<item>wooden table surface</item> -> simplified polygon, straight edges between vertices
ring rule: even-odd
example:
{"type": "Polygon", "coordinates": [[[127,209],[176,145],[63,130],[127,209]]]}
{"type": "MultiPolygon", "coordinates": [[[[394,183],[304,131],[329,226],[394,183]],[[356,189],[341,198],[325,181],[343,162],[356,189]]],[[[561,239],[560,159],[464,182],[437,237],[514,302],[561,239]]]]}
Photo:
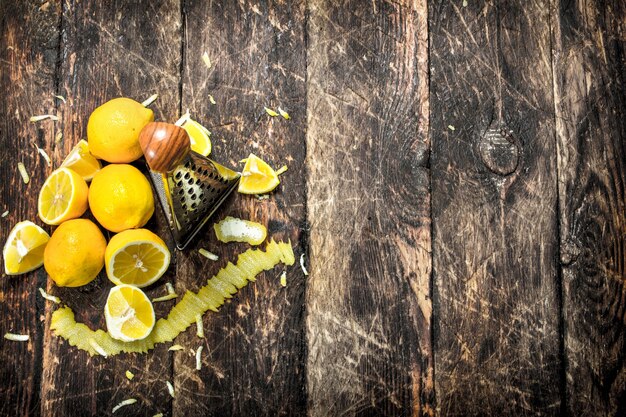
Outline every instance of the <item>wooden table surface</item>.
{"type": "MultiPolygon", "coordinates": [[[[88,1],[1,0],[0,7],[0,212],[9,212],[0,221],[2,245],[15,222],[28,219],[38,222],[35,199],[45,178],[85,133],[90,111],[117,95],[142,100],[157,92],[156,119],[174,121],[187,109],[213,132],[214,158],[232,166],[252,151],[274,166],[289,165],[279,189],[268,201],[238,194],[216,216],[240,216],[266,223],[272,237],[292,240],[297,257],[304,253],[308,276],[297,265],[288,269],[286,289],[279,284],[280,267],[263,274],[216,313],[204,315],[205,340],[198,339],[193,326],[175,341],[189,348],[204,345],[203,368],[198,372],[190,351],[169,352],[163,344],[150,353],[93,358],[56,337],[49,328],[55,306],[38,295],[39,286],[60,297],[90,328],[104,328],[102,310],[110,283],[103,274],[91,285],[80,289],[55,288],[42,269],[19,277],[0,277],[0,331],[30,334],[27,344],[0,339],[0,416],[105,416],[124,398],[139,400],[114,415],[165,416],[414,416],[509,415],[626,416],[626,122],[626,3],[622,0],[520,0],[306,1],[218,0],[88,1]],[[268,117],[263,106],[287,109],[292,120],[268,117]],[[60,119],[29,123],[30,115],[55,114],[60,119]],[[25,185],[16,167],[21,160],[32,177],[25,185]],[[52,156],[52,168],[36,153],[35,144],[52,156]],[[171,380],[178,395],[171,399],[165,385],[171,380]],[[209,69],[201,59],[205,51],[212,61],[209,69]],[[136,374],[132,382],[125,378],[126,369],[136,374]]],[[[181,252],[165,277],[148,289],[149,296],[163,295],[165,282],[173,282],[178,292],[195,289],[246,246],[219,244],[208,227],[188,250],[181,252]],[[220,254],[220,262],[211,262],[197,253],[202,246],[220,254]]],[[[159,212],[148,225],[167,237],[164,218],[159,212]]],[[[167,314],[172,302],[156,304],[157,318],[167,314]]]]}

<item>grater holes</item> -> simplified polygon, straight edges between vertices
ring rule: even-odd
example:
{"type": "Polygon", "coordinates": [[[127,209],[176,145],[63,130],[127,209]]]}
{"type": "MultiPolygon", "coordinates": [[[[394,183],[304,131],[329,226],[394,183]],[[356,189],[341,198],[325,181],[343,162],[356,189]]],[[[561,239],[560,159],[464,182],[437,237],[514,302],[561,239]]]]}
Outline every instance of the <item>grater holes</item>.
{"type": "MultiPolygon", "coordinates": [[[[182,174],[179,170],[175,175],[175,179],[178,180],[180,180],[180,179],[182,175],[182,174]]],[[[178,184],[179,181],[177,181],[178,184]]]]}

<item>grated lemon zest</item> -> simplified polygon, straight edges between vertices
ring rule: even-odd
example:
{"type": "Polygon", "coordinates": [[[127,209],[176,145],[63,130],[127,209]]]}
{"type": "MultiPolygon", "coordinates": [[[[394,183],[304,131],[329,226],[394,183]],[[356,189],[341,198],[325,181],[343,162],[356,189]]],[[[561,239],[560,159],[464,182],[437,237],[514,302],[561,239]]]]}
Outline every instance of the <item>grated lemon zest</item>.
{"type": "Polygon", "coordinates": [[[141,103],[142,106],[146,107],[152,104],[158,98],[158,94],[155,93],[141,103]]]}
{"type": "Polygon", "coordinates": [[[175,125],[180,127],[181,126],[190,119],[190,112],[188,108],[186,112],[174,123],[175,125]]]}
{"type": "Polygon", "coordinates": [[[280,114],[285,120],[289,120],[291,118],[289,114],[285,111],[279,107],[278,106],[278,110],[280,114]]]}
{"type": "Polygon", "coordinates": [[[202,316],[201,314],[197,314],[195,317],[197,330],[197,336],[201,338],[204,338],[204,332],[202,316]]]}
{"type": "Polygon", "coordinates": [[[134,374],[129,370],[128,369],[125,373],[125,375],[128,380],[132,380],[134,378],[134,374]]]}
{"type": "Polygon", "coordinates": [[[18,162],[18,164],[17,164],[19,172],[25,184],[29,184],[28,183],[30,179],[29,175],[23,163],[22,162],[18,162]]]}
{"type": "Polygon", "coordinates": [[[196,362],[196,370],[201,370],[202,365],[201,358],[201,353],[203,349],[203,346],[199,346],[195,354],[196,362]]]}
{"type": "Polygon", "coordinates": [[[286,271],[283,271],[280,277],[280,283],[282,287],[286,287],[287,285],[286,275],[286,271]]]}
{"type": "Polygon", "coordinates": [[[60,100],[65,104],[66,102],[66,100],[64,96],[60,95],[54,95],[54,97],[60,100]]]}
{"type": "Polygon", "coordinates": [[[152,302],[161,302],[171,300],[176,298],[179,296],[175,293],[171,293],[163,296],[152,299],[152,302]]]}
{"type": "Polygon", "coordinates": [[[3,212],[1,216],[3,218],[7,216],[8,216],[9,212],[8,210],[7,210],[3,212]]]}
{"type": "Polygon", "coordinates": [[[258,200],[265,200],[270,198],[271,197],[267,194],[263,195],[259,195],[257,194],[255,195],[258,200]]]}
{"type": "Polygon", "coordinates": [[[178,344],[174,344],[176,345],[172,345],[168,350],[169,351],[175,351],[184,350],[184,347],[178,344]]]}
{"type": "Polygon", "coordinates": [[[167,284],[166,282],[166,289],[169,295],[170,294],[175,294],[175,292],[174,288],[172,284],[168,282],[167,284]]]}
{"type": "Polygon", "coordinates": [[[121,408],[125,406],[133,404],[137,402],[137,400],[133,398],[131,398],[123,401],[118,404],[112,409],[112,413],[114,413],[121,408]]]}
{"type": "Polygon", "coordinates": [[[61,301],[59,297],[47,294],[43,288],[39,288],[39,291],[43,298],[60,305],[61,301]]]}
{"type": "Polygon", "coordinates": [[[206,66],[210,69],[212,66],[212,64],[207,52],[204,52],[202,56],[202,59],[206,66]]]}
{"type": "Polygon", "coordinates": [[[92,338],[93,339],[89,339],[89,343],[94,350],[100,355],[106,358],[108,355],[106,351],[92,338]]]}
{"type": "Polygon", "coordinates": [[[307,270],[304,264],[304,254],[301,254],[300,261],[300,265],[304,275],[307,276],[309,275],[307,270]]]}
{"type": "Polygon", "coordinates": [[[168,381],[166,381],[167,388],[169,393],[172,398],[175,398],[175,393],[174,388],[170,382],[168,381]]]}
{"type": "Polygon", "coordinates": [[[8,340],[22,342],[28,341],[30,337],[29,335],[16,334],[12,333],[5,333],[4,338],[8,340]]]}
{"type": "Polygon", "coordinates": [[[36,149],[38,153],[42,156],[48,165],[49,166],[53,165],[52,164],[52,162],[49,156],[45,151],[45,150],[39,147],[38,146],[37,144],[33,143],[33,145],[36,149]]]}
{"type": "Polygon", "coordinates": [[[210,93],[209,95],[209,100],[212,105],[215,105],[216,103],[215,99],[214,98],[210,93]]]}
{"type": "Polygon", "coordinates": [[[452,125],[448,125],[448,129],[452,131],[455,131],[455,127],[452,125]]]}
{"type": "Polygon", "coordinates": [[[48,119],[55,121],[58,121],[59,119],[56,115],[48,114],[43,114],[45,115],[41,115],[31,116],[29,120],[31,121],[29,122],[36,122],[48,119]]]}
{"type": "Polygon", "coordinates": [[[55,136],[55,143],[59,143],[62,139],[63,138],[63,134],[62,131],[59,131],[55,136]]]}
{"type": "Polygon", "coordinates": [[[285,165],[284,165],[276,171],[276,175],[280,175],[287,171],[288,169],[289,168],[285,165]]]}
{"type": "Polygon", "coordinates": [[[154,417],[163,417],[163,414],[162,413],[158,413],[153,416],[154,417]]]}
{"type": "Polygon", "coordinates": [[[264,107],[265,111],[269,116],[274,117],[278,116],[278,113],[271,109],[267,107],[264,107]]]}
{"type": "Polygon", "coordinates": [[[198,251],[201,255],[213,261],[217,261],[219,258],[220,257],[213,253],[212,253],[205,249],[201,248],[198,251]]]}

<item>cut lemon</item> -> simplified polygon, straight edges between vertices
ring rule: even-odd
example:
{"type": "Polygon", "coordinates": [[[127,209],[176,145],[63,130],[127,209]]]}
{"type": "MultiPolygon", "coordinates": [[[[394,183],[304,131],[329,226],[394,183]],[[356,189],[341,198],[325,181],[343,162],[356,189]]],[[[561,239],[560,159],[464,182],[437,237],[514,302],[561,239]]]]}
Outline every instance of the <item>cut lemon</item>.
{"type": "Polygon", "coordinates": [[[247,194],[262,194],[267,193],[273,190],[278,186],[280,182],[276,173],[268,164],[253,154],[250,154],[246,161],[241,177],[238,190],[240,193],[247,194]]]}
{"type": "Polygon", "coordinates": [[[102,167],[100,161],[90,153],[88,143],[86,140],[82,139],[74,147],[67,156],[61,165],[61,167],[65,167],[70,169],[82,176],[85,181],[90,181],[93,177],[102,167]]]}
{"type": "Polygon", "coordinates": [[[111,289],[105,305],[105,317],[108,333],[115,339],[127,342],[144,339],[150,334],[155,324],[155,315],[153,307],[150,301],[143,291],[131,285],[118,285],[111,289]]]}
{"type": "Polygon", "coordinates": [[[212,147],[210,138],[211,132],[199,123],[193,120],[188,118],[182,126],[189,136],[192,151],[207,157],[211,152],[212,147]]]}
{"type": "Polygon", "coordinates": [[[127,284],[139,287],[145,287],[157,281],[166,271],[170,262],[170,253],[164,241],[155,234],[146,229],[130,229],[117,234],[111,238],[105,252],[105,261],[107,276],[115,285],[127,284]]]}
{"type": "Polygon", "coordinates": [[[23,221],[16,224],[9,234],[3,250],[4,266],[6,275],[16,275],[25,273],[33,270],[43,265],[43,254],[50,237],[43,229],[30,221],[23,221]]]}
{"type": "Polygon", "coordinates": [[[85,212],[88,206],[88,187],[84,179],[76,172],[67,168],[63,167],[54,171],[45,181],[39,194],[38,201],[38,215],[44,223],[51,225],[58,225],[64,221],[79,217],[85,212]]]}

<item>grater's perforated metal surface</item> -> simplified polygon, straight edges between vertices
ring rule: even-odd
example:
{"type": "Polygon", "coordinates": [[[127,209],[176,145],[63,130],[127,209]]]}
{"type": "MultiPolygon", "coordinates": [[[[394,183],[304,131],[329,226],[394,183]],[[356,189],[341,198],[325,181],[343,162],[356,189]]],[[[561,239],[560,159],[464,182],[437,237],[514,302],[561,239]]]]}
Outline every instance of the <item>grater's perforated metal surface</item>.
{"type": "Polygon", "coordinates": [[[178,249],[183,250],[238,184],[239,177],[228,179],[224,178],[217,169],[212,161],[191,151],[186,159],[173,170],[164,175],[150,171],[150,175],[167,218],[178,249]]]}

